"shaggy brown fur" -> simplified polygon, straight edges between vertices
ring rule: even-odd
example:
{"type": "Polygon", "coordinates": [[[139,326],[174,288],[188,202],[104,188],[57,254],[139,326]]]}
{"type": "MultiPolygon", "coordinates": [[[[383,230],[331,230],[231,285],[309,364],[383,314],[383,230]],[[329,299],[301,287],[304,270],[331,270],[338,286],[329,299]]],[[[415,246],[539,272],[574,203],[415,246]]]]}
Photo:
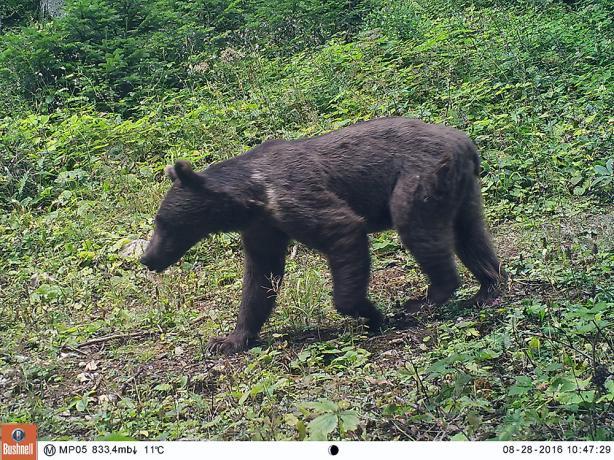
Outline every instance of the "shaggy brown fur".
{"type": "Polygon", "coordinates": [[[460,284],[454,261],[454,252],[482,284],[474,303],[484,303],[497,296],[501,270],[482,217],[482,205],[478,180],[479,158],[474,145],[468,137],[456,129],[404,118],[383,118],[357,124],[321,136],[293,141],[268,141],[245,153],[196,173],[187,162],[180,161],[166,172],[174,182],[157,213],[155,231],[142,262],[152,270],[161,271],[176,261],[199,240],[214,232],[241,232],[245,255],[243,294],[237,326],[229,336],[212,339],[211,350],[229,353],[245,349],[251,339],[255,338],[271,312],[275,301],[275,286],[283,277],[286,251],[289,240],[293,239],[319,251],[327,257],[333,278],[335,307],[341,314],[366,318],[371,328],[379,329],[383,317],[366,295],[371,271],[367,233],[394,228],[430,280],[427,298],[409,303],[409,308],[427,302],[437,304],[446,302],[460,284]]]}

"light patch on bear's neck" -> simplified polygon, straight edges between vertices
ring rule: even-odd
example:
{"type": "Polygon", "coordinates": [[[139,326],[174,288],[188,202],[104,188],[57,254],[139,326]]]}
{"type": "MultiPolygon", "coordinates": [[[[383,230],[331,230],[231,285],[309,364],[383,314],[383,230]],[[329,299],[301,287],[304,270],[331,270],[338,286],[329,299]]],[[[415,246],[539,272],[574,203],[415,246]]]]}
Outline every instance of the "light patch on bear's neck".
{"type": "Polygon", "coordinates": [[[263,174],[259,172],[255,172],[251,174],[251,179],[260,184],[264,185],[265,178],[263,174]]]}

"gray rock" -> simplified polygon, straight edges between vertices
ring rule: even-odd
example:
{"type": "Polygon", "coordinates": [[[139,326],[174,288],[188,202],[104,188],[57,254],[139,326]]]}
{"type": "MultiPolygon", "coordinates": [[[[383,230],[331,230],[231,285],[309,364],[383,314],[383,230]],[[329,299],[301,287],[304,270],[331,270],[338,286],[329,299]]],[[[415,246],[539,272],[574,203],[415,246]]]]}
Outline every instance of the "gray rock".
{"type": "Polygon", "coordinates": [[[139,258],[145,251],[149,242],[143,239],[136,239],[123,247],[120,252],[120,256],[127,258],[139,258]]]}

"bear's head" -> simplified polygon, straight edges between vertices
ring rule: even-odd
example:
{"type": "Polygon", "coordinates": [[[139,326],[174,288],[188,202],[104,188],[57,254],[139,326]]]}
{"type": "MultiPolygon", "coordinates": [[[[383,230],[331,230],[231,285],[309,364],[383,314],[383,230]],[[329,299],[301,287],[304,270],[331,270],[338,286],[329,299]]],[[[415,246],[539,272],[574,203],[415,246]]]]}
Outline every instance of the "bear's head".
{"type": "Polygon", "coordinates": [[[179,260],[190,248],[210,233],[217,230],[215,221],[219,220],[220,200],[220,196],[207,187],[205,175],[194,172],[189,162],[184,161],[177,161],[174,167],[168,166],[164,171],[172,182],[172,186],[165,196],[155,217],[155,230],[144,254],[140,261],[151,270],[160,272],[179,260]]]}

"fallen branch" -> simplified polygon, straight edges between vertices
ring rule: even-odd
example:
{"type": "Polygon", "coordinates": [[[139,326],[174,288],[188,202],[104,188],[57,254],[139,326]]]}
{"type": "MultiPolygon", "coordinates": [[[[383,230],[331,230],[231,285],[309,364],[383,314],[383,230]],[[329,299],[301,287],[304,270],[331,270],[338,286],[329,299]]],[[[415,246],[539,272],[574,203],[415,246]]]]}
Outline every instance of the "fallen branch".
{"type": "Polygon", "coordinates": [[[114,334],[106,336],[95,338],[82,343],[76,346],[77,349],[109,341],[118,339],[135,338],[141,337],[154,334],[154,332],[148,331],[139,331],[135,332],[126,334],[114,334]]]}
{"type": "Polygon", "coordinates": [[[88,354],[88,353],[68,345],[63,345],[61,348],[66,351],[79,354],[83,356],[87,356],[88,354]]]}
{"type": "Polygon", "coordinates": [[[190,323],[191,325],[195,325],[200,323],[206,319],[210,316],[209,313],[204,313],[199,316],[191,321],[190,323]]]}

